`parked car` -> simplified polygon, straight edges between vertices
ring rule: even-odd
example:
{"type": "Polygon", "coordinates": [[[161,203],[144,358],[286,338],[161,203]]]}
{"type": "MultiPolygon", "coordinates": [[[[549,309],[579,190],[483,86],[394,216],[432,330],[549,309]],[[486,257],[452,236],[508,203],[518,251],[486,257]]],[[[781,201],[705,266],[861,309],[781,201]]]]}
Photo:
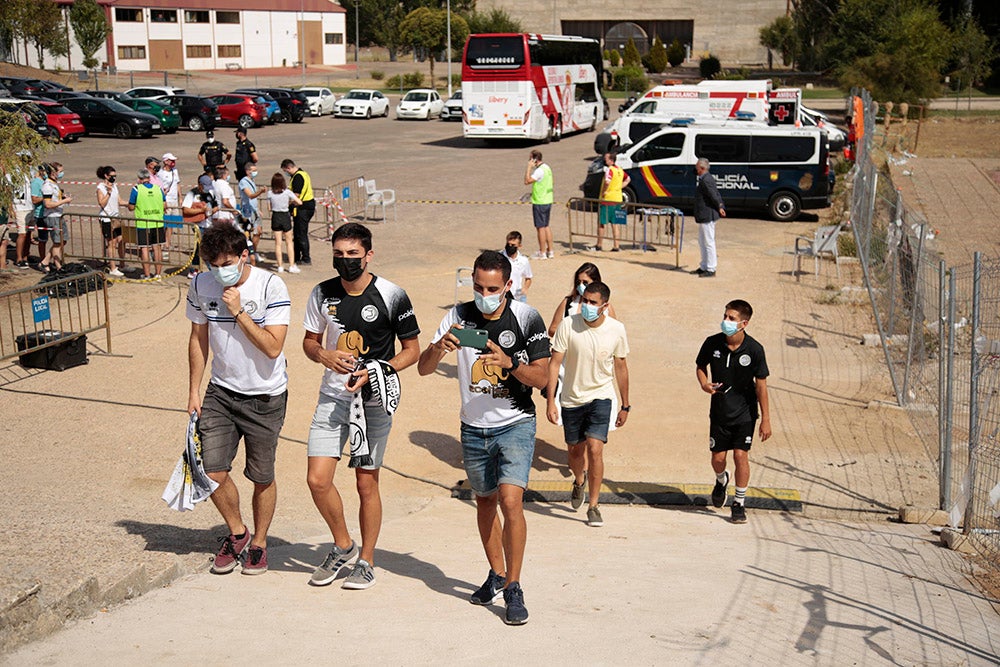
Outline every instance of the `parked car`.
{"type": "Polygon", "coordinates": [[[155,98],[164,95],[179,95],[186,94],[186,89],[169,86],[143,86],[134,88],[124,91],[128,95],[137,98],[155,98]]]}
{"type": "Polygon", "coordinates": [[[241,88],[234,92],[251,94],[263,92],[268,94],[278,102],[282,113],[281,118],[282,122],[301,122],[308,109],[308,99],[303,93],[285,88],[241,88]]]}
{"type": "Polygon", "coordinates": [[[111,99],[124,103],[128,100],[137,99],[125,93],[118,91],[110,91],[106,90],[102,91],[92,90],[85,91],[89,96],[111,99]]]}
{"type": "Polygon", "coordinates": [[[86,129],[86,134],[99,133],[111,133],[120,138],[125,138],[150,136],[162,129],[158,119],[148,114],[135,111],[117,101],[90,97],[85,98],[69,98],[63,101],[63,105],[79,115],[86,129]]]}
{"type": "Polygon", "coordinates": [[[48,124],[46,114],[38,107],[36,103],[28,100],[15,99],[11,98],[0,98],[0,110],[20,115],[26,125],[34,130],[43,137],[48,137],[52,136],[52,132],[48,124]]]}
{"type": "Polygon", "coordinates": [[[262,125],[267,120],[267,108],[265,104],[256,101],[257,96],[250,94],[228,93],[208,97],[217,104],[223,123],[237,125],[245,129],[262,125]]]}
{"type": "Polygon", "coordinates": [[[47,89],[36,96],[54,101],[60,101],[69,98],[87,98],[91,97],[89,94],[81,92],[56,90],[57,89],[47,89]]]}
{"type": "Polygon", "coordinates": [[[441,120],[462,120],[462,91],[458,90],[445,102],[440,115],[441,120]]]}
{"type": "Polygon", "coordinates": [[[396,120],[407,119],[418,119],[429,120],[431,116],[440,116],[444,103],[437,91],[430,89],[412,89],[403,97],[396,109],[396,120]]]}
{"type": "Polygon", "coordinates": [[[213,129],[222,121],[217,104],[210,99],[192,95],[162,95],[153,99],[166,102],[179,111],[181,118],[181,124],[196,132],[213,129]]]}
{"type": "Polygon", "coordinates": [[[374,116],[389,116],[389,101],[380,91],[367,89],[355,89],[350,91],[335,104],[334,113],[336,117],[359,117],[370,118],[374,116]]]}
{"type": "Polygon", "coordinates": [[[32,95],[39,95],[50,89],[42,81],[35,79],[31,79],[24,77],[2,76],[0,82],[13,96],[32,95]]]}
{"type": "Polygon", "coordinates": [[[39,101],[34,103],[45,113],[51,136],[67,143],[75,142],[85,134],[86,130],[79,115],[58,102],[46,101],[39,101]]]}
{"type": "Polygon", "coordinates": [[[181,117],[179,111],[172,106],[167,102],[153,99],[137,98],[126,98],[118,101],[126,106],[136,111],[149,114],[159,119],[161,127],[161,132],[171,134],[176,133],[181,123],[181,117]]]}
{"type": "Polygon", "coordinates": [[[297,90],[308,98],[308,102],[311,115],[320,116],[333,113],[336,100],[334,93],[327,88],[323,87],[303,87],[297,90]]]}
{"type": "Polygon", "coordinates": [[[251,93],[240,93],[243,94],[251,94],[255,96],[257,102],[266,105],[267,121],[268,124],[273,124],[281,120],[281,108],[277,101],[268,94],[260,91],[256,91],[251,93]]]}

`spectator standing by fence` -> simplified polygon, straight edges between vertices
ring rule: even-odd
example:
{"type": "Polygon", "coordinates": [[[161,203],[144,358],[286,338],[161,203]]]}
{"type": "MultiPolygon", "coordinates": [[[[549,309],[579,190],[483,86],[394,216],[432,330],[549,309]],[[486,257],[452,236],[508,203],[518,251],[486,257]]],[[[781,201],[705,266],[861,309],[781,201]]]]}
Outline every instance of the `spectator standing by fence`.
{"type": "Polygon", "coordinates": [[[290,159],[284,159],[281,164],[281,168],[290,178],[290,189],[302,203],[295,206],[293,213],[293,228],[294,252],[293,263],[299,265],[310,265],[311,261],[309,235],[309,224],[315,213],[315,202],[310,175],[304,170],[300,168],[290,159]]]}
{"type": "Polygon", "coordinates": [[[163,154],[161,161],[162,167],[158,175],[166,198],[167,211],[165,217],[165,249],[169,251],[172,246],[172,235],[174,230],[181,228],[180,223],[182,219],[180,208],[180,192],[181,184],[179,171],[176,166],[177,157],[173,154],[168,152],[163,154]]]}
{"type": "Polygon", "coordinates": [[[287,188],[285,177],[282,172],[277,172],[271,177],[271,190],[264,195],[269,201],[271,212],[271,229],[275,236],[275,256],[278,273],[284,272],[282,253],[282,242],[286,244],[288,260],[290,265],[288,270],[291,274],[301,272],[294,259],[294,236],[292,219],[290,211],[290,203],[301,204],[300,200],[287,188]]]}
{"type": "Polygon", "coordinates": [[[630,178],[621,167],[616,165],[616,154],[612,152],[604,153],[605,173],[599,195],[599,214],[597,240],[593,250],[601,251],[605,227],[610,226],[613,242],[612,252],[620,251],[618,221],[618,214],[622,207],[623,198],[623,190],[630,182],[630,178]]]}
{"type": "Polygon", "coordinates": [[[717,268],[717,257],[715,241],[715,233],[716,221],[721,217],[726,217],[724,203],[718,191],[714,177],[710,172],[710,161],[704,158],[697,160],[695,170],[697,177],[695,197],[694,212],[699,234],[699,245],[701,253],[699,268],[692,272],[700,277],[708,278],[715,277],[717,268]]]}
{"type": "Polygon", "coordinates": [[[142,279],[161,278],[163,269],[162,249],[165,238],[164,227],[165,196],[160,186],[150,183],[151,175],[147,169],[141,169],[137,174],[137,183],[130,193],[128,208],[134,213],[136,220],[136,242],[139,247],[143,273],[142,279]],[[152,249],[153,264],[149,263],[152,249]]]}
{"type": "Polygon", "coordinates": [[[43,271],[48,272],[53,268],[57,270],[62,267],[63,253],[68,236],[68,230],[63,220],[63,206],[72,202],[72,196],[65,196],[59,184],[65,174],[62,163],[54,162],[48,165],[47,178],[42,187],[45,225],[52,242],[52,246],[40,263],[43,271]]]}
{"type": "MultiPolygon", "coordinates": [[[[218,206],[212,187],[213,180],[208,174],[203,174],[198,177],[196,186],[186,194],[182,204],[182,214],[185,222],[199,225],[202,235],[212,226],[212,220],[218,206]]],[[[188,278],[192,278],[198,274],[201,264],[199,250],[199,245],[197,241],[188,273],[188,278]]]]}
{"type": "Polygon", "coordinates": [[[124,246],[122,242],[122,231],[120,217],[120,206],[128,206],[128,201],[121,198],[116,182],[117,176],[116,169],[112,166],[100,166],[95,173],[100,180],[96,189],[96,196],[99,209],[99,217],[102,235],[105,243],[105,255],[108,261],[109,269],[109,275],[123,278],[124,274],[118,267],[114,257],[124,258],[124,246]]]}
{"type": "Polygon", "coordinates": [[[34,177],[30,180],[29,187],[30,200],[32,204],[32,208],[27,231],[29,238],[34,229],[39,261],[38,270],[45,270],[41,263],[47,252],[46,248],[49,236],[45,223],[45,214],[44,199],[42,189],[48,176],[50,167],[47,163],[38,167],[34,177]]]}

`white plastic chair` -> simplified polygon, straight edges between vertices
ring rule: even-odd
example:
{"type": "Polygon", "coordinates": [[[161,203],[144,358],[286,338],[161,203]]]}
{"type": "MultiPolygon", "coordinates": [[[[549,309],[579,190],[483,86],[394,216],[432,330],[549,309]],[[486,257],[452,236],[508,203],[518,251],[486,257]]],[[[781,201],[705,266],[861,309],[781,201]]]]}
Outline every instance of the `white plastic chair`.
{"type": "Polygon", "coordinates": [[[369,216],[368,211],[371,207],[373,215],[376,208],[381,207],[382,211],[381,218],[384,222],[387,218],[386,210],[387,206],[391,206],[394,214],[394,220],[396,220],[396,211],[395,207],[396,199],[395,191],[391,189],[385,189],[381,190],[377,189],[375,179],[365,180],[365,186],[367,198],[365,208],[365,219],[373,218],[373,216],[369,216]]]}
{"type": "Polygon", "coordinates": [[[834,260],[838,279],[840,279],[838,238],[844,227],[844,223],[836,225],[820,226],[815,232],[814,237],[802,236],[797,237],[795,241],[796,273],[796,280],[800,280],[802,258],[811,256],[814,260],[814,271],[817,278],[819,274],[819,261],[821,256],[827,256],[834,260]]]}

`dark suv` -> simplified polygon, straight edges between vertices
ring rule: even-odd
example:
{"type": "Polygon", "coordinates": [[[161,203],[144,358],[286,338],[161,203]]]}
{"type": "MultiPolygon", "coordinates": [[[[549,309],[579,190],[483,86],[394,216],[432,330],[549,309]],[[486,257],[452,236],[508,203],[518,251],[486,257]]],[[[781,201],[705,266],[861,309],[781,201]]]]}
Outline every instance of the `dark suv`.
{"type": "Polygon", "coordinates": [[[64,106],[80,116],[88,135],[94,133],[111,133],[120,138],[129,138],[135,136],[149,136],[161,130],[160,120],[148,114],[137,112],[116,101],[91,97],[81,97],[79,98],[67,98],[61,101],[64,106]]]}
{"type": "Polygon", "coordinates": [[[152,98],[167,103],[179,110],[181,117],[181,124],[196,132],[213,129],[220,123],[222,119],[217,104],[210,99],[188,94],[177,95],[163,95],[152,98]]]}
{"type": "Polygon", "coordinates": [[[233,91],[238,93],[251,94],[260,92],[267,93],[279,104],[281,111],[281,122],[302,122],[304,116],[309,113],[309,100],[303,93],[285,88],[243,88],[233,91]]]}

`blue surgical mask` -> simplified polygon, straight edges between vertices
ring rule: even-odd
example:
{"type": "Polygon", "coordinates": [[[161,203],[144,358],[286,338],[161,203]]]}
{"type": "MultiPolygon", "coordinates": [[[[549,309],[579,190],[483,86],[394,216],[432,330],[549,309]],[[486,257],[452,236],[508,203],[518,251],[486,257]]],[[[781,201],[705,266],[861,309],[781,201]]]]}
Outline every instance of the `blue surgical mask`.
{"type": "Polygon", "coordinates": [[[64,171],[59,171],[57,174],[57,178],[60,179],[61,179],[64,177],[65,173],[64,171]]]}
{"type": "Polygon", "coordinates": [[[731,336],[738,332],[739,328],[739,323],[727,320],[722,320],[720,327],[723,333],[727,336],[731,336]]]}
{"type": "Polygon", "coordinates": [[[586,288],[586,284],[581,282],[581,283],[577,284],[576,290],[581,297],[584,293],[586,288]]]}
{"type": "Polygon", "coordinates": [[[581,313],[585,321],[590,322],[596,321],[600,316],[600,307],[591,304],[583,303],[581,306],[581,313]]]}
{"type": "Polygon", "coordinates": [[[235,285],[239,280],[241,276],[243,267],[241,261],[236,264],[225,266],[211,266],[211,272],[223,287],[229,287],[235,285]]]}
{"type": "Polygon", "coordinates": [[[475,304],[482,314],[488,315],[493,314],[499,307],[504,296],[505,291],[499,293],[487,296],[482,295],[478,292],[474,292],[474,298],[475,304]]]}

